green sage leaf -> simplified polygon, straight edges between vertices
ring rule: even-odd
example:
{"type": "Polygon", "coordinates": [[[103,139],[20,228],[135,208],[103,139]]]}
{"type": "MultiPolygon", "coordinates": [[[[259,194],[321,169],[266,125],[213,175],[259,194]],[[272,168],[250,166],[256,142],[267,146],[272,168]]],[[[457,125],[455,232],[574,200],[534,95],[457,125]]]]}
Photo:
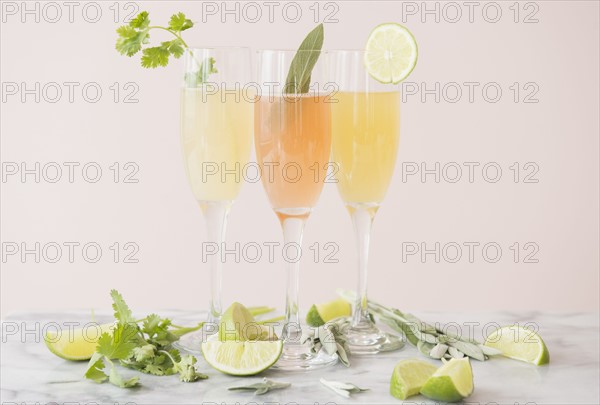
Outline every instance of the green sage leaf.
{"type": "Polygon", "coordinates": [[[485,357],[483,352],[481,348],[474,344],[458,340],[456,341],[451,341],[447,344],[457,349],[466,355],[477,360],[481,361],[485,361],[485,357]]]}
{"type": "Polygon", "coordinates": [[[272,390],[283,389],[290,387],[292,383],[274,381],[263,377],[263,381],[261,382],[249,385],[228,388],[228,390],[233,391],[237,390],[248,391],[255,391],[255,395],[262,395],[272,390]]]}
{"type": "Polygon", "coordinates": [[[423,341],[419,340],[417,344],[417,348],[420,352],[428,357],[430,357],[430,353],[434,346],[433,344],[423,341]]]}
{"type": "Polygon", "coordinates": [[[322,384],[338,394],[346,398],[350,398],[350,394],[354,393],[358,393],[368,391],[368,389],[361,388],[351,383],[347,383],[335,381],[326,380],[322,378],[320,380],[321,384],[322,384]]]}
{"type": "Polygon", "coordinates": [[[454,358],[455,358],[459,359],[464,357],[464,353],[461,352],[457,349],[455,347],[449,346],[448,349],[448,353],[454,358]]]}
{"type": "Polygon", "coordinates": [[[301,44],[290,65],[284,89],[284,93],[289,94],[296,94],[307,93],[309,90],[312,71],[320,55],[324,39],[324,28],[322,22],[308,34],[301,44]]]}
{"type": "Polygon", "coordinates": [[[441,343],[439,343],[433,347],[429,354],[430,357],[436,359],[441,359],[445,355],[448,350],[449,346],[446,345],[441,343]]]}

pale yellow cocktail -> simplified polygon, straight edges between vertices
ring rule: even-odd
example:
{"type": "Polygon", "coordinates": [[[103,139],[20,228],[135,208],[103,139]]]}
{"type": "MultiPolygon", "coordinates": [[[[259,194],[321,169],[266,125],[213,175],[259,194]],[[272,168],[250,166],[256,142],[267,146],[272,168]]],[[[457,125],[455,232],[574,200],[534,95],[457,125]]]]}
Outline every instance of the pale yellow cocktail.
{"type": "Polygon", "coordinates": [[[237,197],[243,181],[243,169],[249,160],[252,142],[253,120],[253,100],[248,99],[248,94],[227,92],[227,93],[209,91],[201,86],[197,88],[183,88],[182,95],[181,136],[186,172],[195,197],[199,201],[232,201],[237,197]]]}
{"type": "Polygon", "coordinates": [[[400,129],[400,92],[338,92],[334,97],[338,103],[332,103],[332,147],[339,193],[345,203],[380,203],[384,198],[393,174],[399,141],[400,129]]]}

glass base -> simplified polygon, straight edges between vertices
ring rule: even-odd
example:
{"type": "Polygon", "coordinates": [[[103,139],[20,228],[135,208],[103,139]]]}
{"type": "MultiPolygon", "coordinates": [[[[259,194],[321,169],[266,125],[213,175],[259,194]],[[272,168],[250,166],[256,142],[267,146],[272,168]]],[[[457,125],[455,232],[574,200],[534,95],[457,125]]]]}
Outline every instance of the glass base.
{"type": "Polygon", "coordinates": [[[273,369],[285,371],[304,371],[313,370],[330,366],[335,365],[338,360],[337,354],[329,355],[324,350],[320,350],[319,353],[312,353],[308,346],[297,343],[284,343],[283,353],[277,362],[272,368],[273,369]]]}
{"type": "Polygon", "coordinates": [[[371,324],[366,327],[349,327],[345,333],[348,346],[352,355],[371,355],[383,352],[395,351],[400,349],[404,346],[404,342],[400,337],[383,332],[374,325],[371,324]]]}

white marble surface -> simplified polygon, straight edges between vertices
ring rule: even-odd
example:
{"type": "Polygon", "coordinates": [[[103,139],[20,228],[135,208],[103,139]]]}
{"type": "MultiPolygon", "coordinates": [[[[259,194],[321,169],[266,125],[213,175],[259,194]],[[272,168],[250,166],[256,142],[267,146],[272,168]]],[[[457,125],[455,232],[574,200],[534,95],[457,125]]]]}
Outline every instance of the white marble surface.
{"type": "MultiPolygon", "coordinates": [[[[192,404],[215,403],[237,404],[261,403],[280,404],[398,404],[403,403],[389,395],[389,380],[395,363],[402,359],[421,356],[408,344],[400,351],[368,358],[354,356],[350,369],[339,365],[324,370],[307,373],[288,373],[269,371],[258,377],[243,378],[227,376],[212,369],[199,358],[200,370],[209,375],[210,379],[193,383],[182,383],[175,377],[156,377],[140,374],[142,387],[129,390],[120,389],[108,384],[100,385],[81,379],[87,363],[66,362],[50,353],[35,331],[35,325],[39,322],[38,332],[47,322],[84,321],[90,318],[83,312],[73,312],[68,314],[36,313],[17,313],[3,320],[0,379],[2,404],[17,403],[79,403],[192,404]],[[293,383],[291,388],[259,396],[249,393],[227,391],[228,387],[250,384],[264,377],[293,383]],[[350,400],[342,398],[318,383],[320,377],[328,379],[354,383],[371,391],[355,395],[350,400]],[[24,327],[33,331],[24,336],[24,327]],[[13,327],[18,327],[18,333],[12,334],[13,327]]],[[[451,314],[447,313],[415,313],[424,320],[431,322],[477,322],[476,335],[481,337],[481,326],[493,321],[503,325],[518,322],[535,322],[551,353],[551,365],[540,367],[498,357],[483,363],[473,361],[475,392],[466,402],[481,404],[600,404],[599,325],[598,314],[555,314],[498,312],[494,313],[451,314]]],[[[193,314],[171,311],[157,311],[162,315],[191,320],[193,314]]],[[[425,397],[415,396],[406,403],[430,403],[425,397]]],[[[138,373],[124,369],[123,374],[130,376],[138,373]]]]}

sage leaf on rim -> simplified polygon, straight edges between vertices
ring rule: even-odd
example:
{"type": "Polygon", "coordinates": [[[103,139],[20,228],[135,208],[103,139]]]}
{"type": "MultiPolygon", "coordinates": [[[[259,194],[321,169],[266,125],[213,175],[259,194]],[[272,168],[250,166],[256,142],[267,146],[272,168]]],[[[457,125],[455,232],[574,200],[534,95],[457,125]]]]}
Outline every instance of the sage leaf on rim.
{"type": "Polygon", "coordinates": [[[284,93],[289,94],[295,94],[306,93],[309,91],[312,71],[320,55],[324,39],[324,28],[322,22],[308,34],[301,44],[290,65],[284,89],[284,93]]]}

